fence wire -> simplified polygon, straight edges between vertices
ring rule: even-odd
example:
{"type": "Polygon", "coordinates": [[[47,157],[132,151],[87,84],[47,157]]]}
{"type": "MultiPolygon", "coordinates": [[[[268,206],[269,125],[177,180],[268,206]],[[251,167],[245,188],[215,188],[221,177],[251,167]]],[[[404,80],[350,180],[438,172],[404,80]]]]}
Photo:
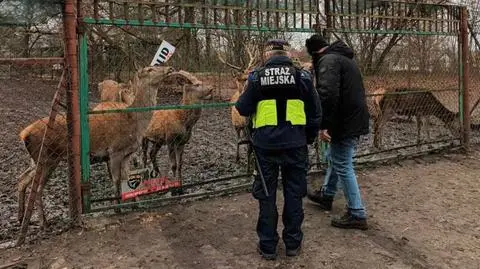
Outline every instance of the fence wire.
{"type": "MultiPolygon", "coordinates": [[[[137,27],[126,24],[114,26],[85,24],[81,26],[87,39],[86,70],[88,89],[81,98],[88,103],[88,131],[89,157],[92,165],[82,167],[91,182],[92,201],[117,196],[111,178],[123,173],[131,173],[144,166],[153,168],[152,154],[147,151],[146,163],[143,158],[142,141],[148,137],[150,151],[153,145],[164,144],[155,155],[159,172],[153,178],[166,177],[173,179],[172,164],[176,162],[166,144],[183,146],[181,171],[184,184],[194,184],[217,178],[240,176],[248,172],[246,145],[241,145],[237,156],[237,141],[244,139],[238,136],[235,127],[246,123],[226,103],[236,102],[249,70],[262,62],[262,45],[268,38],[285,38],[293,45],[292,55],[298,65],[308,66],[310,59],[303,46],[306,38],[311,34],[285,31],[251,31],[208,29],[191,29],[148,27],[137,27]],[[168,77],[163,68],[145,69],[163,40],[170,42],[178,49],[166,65],[174,68],[178,75],[168,77]],[[103,110],[153,106],[154,110],[142,110],[126,113],[94,113],[103,110]],[[131,162],[111,166],[116,163],[106,158],[120,158],[132,154],[131,162]]],[[[356,53],[356,59],[363,73],[371,121],[371,133],[361,139],[357,155],[370,160],[392,155],[409,155],[459,139],[459,64],[457,37],[428,35],[418,36],[411,34],[340,33],[336,35],[349,44],[356,53]]],[[[2,222],[0,240],[9,238],[15,230],[16,198],[11,186],[15,186],[17,177],[24,171],[31,175],[30,161],[36,154],[62,69],[56,61],[43,59],[64,56],[60,22],[57,13],[46,13],[41,9],[16,9],[34,15],[35,20],[20,19],[23,15],[8,15],[16,6],[11,6],[0,11],[2,25],[0,29],[4,41],[0,46],[0,95],[2,99],[3,131],[0,177],[10,180],[1,199],[0,209],[11,222],[2,222]],[[19,139],[20,132],[26,129],[23,140],[19,139]]],[[[49,219],[60,216],[66,220],[67,191],[67,168],[65,163],[67,144],[66,118],[61,105],[50,135],[46,137],[47,163],[51,167],[60,166],[49,177],[50,186],[43,195],[49,219]]],[[[312,28],[315,18],[310,11],[303,19],[300,5],[282,22],[304,20],[309,21],[300,28],[312,28]]],[[[269,9],[260,13],[266,25],[275,26],[276,11],[269,9]]],[[[476,93],[476,57],[472,56],[471,92],[476,93]]],[[[197,187],[193,190],[215,190],[226,187],[227,182],[218,182],[212,185],[197,187]]],[[[319,157],[312,145],[309,158],[313,170],[319,157]]],[[[472,123],[480,124],[480,113],[476,107],[473,114],[472,123]]],[[[102,10],[95,10],[86,8],[84,14],[98,12],[100,17],[108,15],[102,10]]],[[[124,8],[116,4],[114,15],[121,18],[124,8]]],[[[235,179],[228,185],[249,182],[250,178],[235,179]]],[[[233,11],[217,10],[224,18],[233,11]]],[[[474,93],[470,101],[475,102],[478,98],[474,93]]],[[[126,11],[137,12],[134,5],[126,11]]],[[[109,4],[114,1],[91,1],[109,4]]],[[[209,20],[214,17],[215,13],[208,13],[209,20]]],[[[175,17],[179,22],[185,18],[175,17]]],[[[179,10],[188,10],[188,5],[179,10]]]]}
{"type": "MultiPolygon", "coordinates": [[[[154,177],[167,177],[174,180],[172,165],[175,165],[175,155],[172,160],[167,145],[184,145],[182,168],[183,184],[193,184],[219,178],[240,176],[247,174],[247,145],[243,144],[239,146],[237,155],[237,143],[246,139],[243,132],[246,122],[229,103],[236,102],[247,78],[248,72],[262,61],[261,47],[267,38],[280,37],[293,41],[300,41],[291,35],[270,33],[225,31],[217,30],[207,33],[203,30],[168,32],[161,36],[152,32],[149,37],[142,28],[130,28],[129,33],[119,32],[116,38],[129,40],[128,45],[117,49],[123,53],[106,54],[96,49],[105,40],[92,38],[98,43],[94,44],[89,40],[88,54],[89,63],[90,107],[100,104],[111,96],[127,103],[131,102],[135,86],[135,67],[148,65],[163,39],[176,44],[176,51],[166,65],[174,68],[180,75],[166,78],[157,87],[155,109],[144,137],[149,141],[146,162],[143,157],[144,149],[140,146],[136,154],[137,164],[151,168],[158,167],[159,174],[154,177]],[[179,34],[190,36],[191,42],[175,43],[173,37],[180,38],[179,34]],[[144,39],[157,40],[152,44],[142,44],[144,39]],[[161,149],[152,155],[149,151],[161,145],[161,149]],[[99,62],[94,62],[100,57],[107,57],[99,62]],[[118,91],[129,93],[121,97],[118,91]],[[142,39],[135,38],[139,33],[143,35],[142,39]],[[129,56],[134,54],[140,56],[133,58],[129,56]],[[215,107],[201,107],[202,104],[215,107]],[[190,106],[201,106],[194,109],[190,106]],[[191,85],[201,85],[195,88],[191,85]]],[[[110,183],[104,179],[109,176],[105,164],[96,164],[91,168],[92,184],[92,200],[101,200],[107,196],[114,196],[110,183]]],[[[221,182],[200,188],[204,191],[221,189],[228,185],[250,182],[248,177],[227,182],[221,182]]],[[[296,65],[308,64],[308,57],[302,46],[297,45],[295,55],[296,65]]],[[[117,27],[91,26],[91,34],[95,35],[99,32],[110,32],[114,37],[117,27]]],[[[101,134],[92,128],[90,138],[108,141],[115,139],[107,137],[93,138],[92,131],[101,134]]],[[[105,121],[104,125],[97,128],[112,128],[110,121],[105,121]]],[[[312,166],[316,161],[313,146],[311,152],[312,166]]],[[[147,112],[136,114],[136,117],[151,117],[147,112]]],[[[130,169],[134,170],[136,165],[132,163],[130,169]]]]}
{"type": "Polygon", "coordinates": [[[371,34],[353,34],[349,33],[338,36],[348,43],[356,51],[356,60],[364,75],[364,85],[367,96],[367,103],[371,118],[371,131],[369,135],[362,138],[358,151],[357,156],[367,155],[370,160],[389,155],[408,155],[454,142],[460,137],[461,128],[460,123],[459,96],[460,90],[458,48],[457,37],[443,36],[384,35],[380,38],[371,34]],[[407,146],[418,146],[411,148],[407,146]]]}
{"type": "MultiPolygon", "coordinates": [[[[0,5],[0,33],[2,40],[0,47],[0,97],[2,104],[0,110],[2,129],[0,147],[0,177],[5,181],[1,190],[0,207],[4,221],[0,222],[0,241],[11,239],[16,233],[21,216],[22,202],[26,202],[35,172],[38,155],[54,97],[58,89],[63,69],[63,35],[59,10],[53,6],[48,5],[48,8],[41,3],[33,3],[29,5],[24,1],[3,1],[0,5]],[[25,200],[21,199],[24,190],[25,200]],[[17,197],[17,189],[21,191],[17,197]]],[[[67,220],[68,196],[66,191],[68,174],[66,162],[67,152],[67,129],[65,111],[65,92],[61,92],[60,105],[55,108],[58,112],[51,130],[45,138],[45,154],[41,160],[45,175],[49,174],[48,184],[51,188],[46,188],[43,198],[47,218],[61,217],[67,220]],[[51,171],[57,164],[62,168],[51,171]]],[[[41,215],[34,214],[33,222],[37,223],[41,222],[41,215]]]]}

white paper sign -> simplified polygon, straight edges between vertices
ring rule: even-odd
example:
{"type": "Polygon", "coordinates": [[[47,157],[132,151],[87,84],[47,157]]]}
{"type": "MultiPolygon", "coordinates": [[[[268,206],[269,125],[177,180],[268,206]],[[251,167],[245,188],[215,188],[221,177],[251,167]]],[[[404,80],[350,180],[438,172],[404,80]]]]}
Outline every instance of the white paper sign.
{"type": "Polygon", "coordinates": [[[150,65],[151,66],[159,65],[166,62],[172,56],[175,51],[175,47],[166,41],[164,40],[161,44],[154,57],[150,65]]]}

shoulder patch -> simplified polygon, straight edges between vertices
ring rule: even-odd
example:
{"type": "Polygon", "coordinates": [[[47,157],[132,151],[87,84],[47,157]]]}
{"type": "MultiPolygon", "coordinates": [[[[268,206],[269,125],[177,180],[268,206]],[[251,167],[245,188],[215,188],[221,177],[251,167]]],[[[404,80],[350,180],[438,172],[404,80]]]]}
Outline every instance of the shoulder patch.
{"type": "Polygon", "coordinates": [[[300,78],[302,79],[306,79],[311,80],[311,78],[312,80],[311,73],[306,70],[301,70],[300,73],[300,78]]]}
{"type": "Polygon", "coordinates": [[[252,81],[256,81],[254,80],[258,79],[258,74],[257,70],[253,69],[255,70],[250,71],[248,74],[247,80],[252,81]]]}
{"type": "Polygon", "coordinates": [[[327,67],[324,66],[319,69],[319,73],[325,73],[327,71],[327,67]]]}

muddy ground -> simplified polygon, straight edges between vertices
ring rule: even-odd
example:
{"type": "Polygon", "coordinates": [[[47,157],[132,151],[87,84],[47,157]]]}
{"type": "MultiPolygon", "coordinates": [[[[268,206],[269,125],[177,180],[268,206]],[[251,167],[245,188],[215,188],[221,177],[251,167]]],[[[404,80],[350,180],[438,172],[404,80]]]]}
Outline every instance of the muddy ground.
{"type": "MultiPolygon", "coordinates": [[[[306,255],[312,263],[303,263],[307,267],[318,263],[341,268],[349,264],[362,266],[362,255],[375,257],[366,264],[391,264],[392,268],[408,268],[410,256],[414,262],[419,259],[420,268],[431,268],[430,265],[452,264],[465,261],[465,268],[478,268],[478,261],[466,258],[472,249],[478,251],[478,238],[474,238],[475,230],[479,235],[478,226],[468,223],[470,216],[475,216],[475,200],[478,206],[478,182],[475,178],[475,159],[467,159],[466,163],[457,155],[452,163],[447,159],[430,166],[408,163],[402,168],[394,166],[368,172],[368,176],[361,179],[374,226],[373,233],[339,232],[328,227],[328,215],[312,219],[318,215],[313,207],[307,207],[306,233],[310,235],[312,241],[306,241],[306,255]],[[431,248],[435,250],[449,248],[448,252],[430,252],[442,257],[441,262],[427,260],[431,248]],[[460,250],[451,249],[449,241],[441,241],[449,234],[453,234],[452,242],[458,242],[460,250]],[[424,227],[421,232],[406,237],[409,241],[394,237],[418,231],[413,228],[417,226],[424,227]],[[337,242],[340,246],[337,250],[323,247],[337,242]],[[348,245],[353,235],[356,248],[349,249],[348,245]],[[418,240],[415,246],[405,248],[404,243],[412,244],[418,240]],[[428,254],[417,254],[425,248],[428,254]],[[327,242],[321,240],[328,233],[327,242]],[[453,187],[459,190],[454,192],[448,189],[453,187]],[[320,233],[313,227],[322,227],[320,233]],[[434,230],[429,235],[428,227],[434,230]]],[[[241,261],[256,263],[251,245],[254,239],[253,228],[256,207],[248,195],[239,195],[234,198],[194,203],[190,206],[177,206],[146,215],[138,213],[112,219],[118,223],[101,232],[98,228],[87,229],[81,233],[74,231],[55,237],[65,229],[68,218],[68,194],[66,180],[66,168],[63,163],[51,177],[44,193],[44,201],[50,226],[46,231],[40,233],[36,216],[30,229],[29,240],[37,243],[42,239],[47,241],[38,248],[38,256],[46,255],[48,248],[59,247],[57,253],[73,264],[90,264],[96,268],[107,268],[90,261],[79,262],[74,253],[81,253],[102,256],[107,264],[122,255],[131,267],[159,268],[165,257],[181,267],[191,268],[196,262],[199,268],[212,262],[214,256],[218,263],[212,267],[230,266],[234,268],[242,267],[241,261]],[[81,250],[82,244],[78,244],[78,251],[62,252],[61,248],[71,248],[72,242],[79,240],[90,247],[81,250]],[[107,240],[92,243],[88,239],[98,239],[99,232],[107,240]],[[129,247],[136,258],[132,257],[119,246],[129,247]],[[141,238],[152,241],[144,244],[145,249],[141,249],[142,244],[138,242],[141,238]],[[139,228],[156,231],[157,238],[139,228]],[[158,244],[153,251],[158,253],[149,253],[151,244],[158,244]],[[148,226],[144,226],[139,221],[147,218],[148,226]],[[220,210],[228,210],[226,214],[214,215],[220,210]],[[230,233],[235,233],[233,237],[220,238],[230,233]],[[104,255],[98,255],[99,249],[106,251],[104,255]],[[123,244],[112,244],[122,239],[123,244]],[[188,255],[189,251],[200,255],[188,255]],[[234,255],[246,256],[237,259],[234,255]],[[132,237],[122,235],[132,233],[132,237]]],[[[47,115],[57,82],[44,80],[10,79],[0,81],[1,123],[0,179],[3,183],[0,188],[0,243],[8,243],[16,236],[19,226],[16,220],[17,202],[15,192],[17,177],[29,165],[29,158],[18,138],[18,132],[32,121],[47,115]]],[[[193,132],[192,140],[185,149],[184,173],[185,183],[196,182],[221,176],[244,173],[244,152],[242,148],[242,163],[235,164],[235,134],[230,124],[230,108],[205,109],[193,132]]],[[[416,134],[415,122],[392,122],[387,123],[385,144],[391,147],[414,143],[416,134]]],[[[104,164],[92,165],[93,198],[99,198],[113,195],[104,164]]],[[[358,152],[370,152],[372,137],[363,137],[358,152]]],[[[448,137],[446,129],[437,125],[431,139],[448,137]]],[[[159,155],[162,171],[168,171],[164,148],[159,155]]],[[[179,95],[160,96],[167,103],[179,102],[179,95]]],[[[226,101],[232,92],[227,90],[218,92],[226,101]]],[[[217,189],[226,187],[224,182],[203,189],[217,189]]],[[[2,256],[4,260],[13,259],[21,254],[15,249],[12,257],[2,256]]],[[[406,154],[419,150],[415,148],[398,152],[406,154]]],[[[92,93],[91,100],[92,106],[96,100],[96,94],[92,93]]],[[[287,266],[283,261],[279,266],[287,266]]]]}
{"type": "MultiPolygon", "coordinates": [[[[191,203],[174,205],[164,208],[147,212],[133,212],[120,215],[87,217],[84,228],[77,228],[42,241],[36,240],[20,248],[1,250],[0,255],[1,264],[18,261],[42,264],[39,268],[369,268],[480,268],[480,227],[477,222],[480,211],[480,182],[477,177],[480,172],[480,154],[476,152],[470,157],[453,153],[423,157],[373,169],[359,171],[359,184],[368,209],[370,229],[366,231],[343,230],[331,227],[329,223],[332,214],[341,214],[345,202],[338,194],[332,212],[323,212],[305,199],[304,246],[301,256],[293,258],[285,258],[283,244],[279,244],[279,257],[277,261],[263,261],[255,251],[257,205],[249,193],[191,203]]],[[[278,206],[282,207],[282,199],[280,194],[278,206]]]]}

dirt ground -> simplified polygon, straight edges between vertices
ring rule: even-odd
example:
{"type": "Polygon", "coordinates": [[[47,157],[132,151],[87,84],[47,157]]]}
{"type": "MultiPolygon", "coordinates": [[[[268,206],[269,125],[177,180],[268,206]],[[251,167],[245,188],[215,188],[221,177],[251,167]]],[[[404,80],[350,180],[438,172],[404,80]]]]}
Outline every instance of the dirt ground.
{"type": "MultiPolygon", "coordinates": [[[[135,212],[118,215],[87,217],[85,227],[74,229],[42,241],[37,240],[18,248],[8,249],[0,251],[0,264],[23,259],[43,262],[44,268],[480,268],[480,227],[478,223],[480,212],[480,154],[477,150],[469,157],[456,153],[428,156],[367,170],[363,169],[358,172],[361,189],[368,210],[370,229],[366,231],[341,230],[328,225],[332,215],[341,213],[345,201],[338,195],[332,212],[323,212],[305,199],[305,221],[303,226],[305,237],[303,252],[299,257],[287,258],[284,254],[283,244],[279,244],[279,258],[275,261],[263,261],[255,251],[257,204],[248,193],[184,204],[179,204],[147,212],[135,212]]],[[[283,205],[279,194],[279,207],[283,205]]],[[[313,184],[319,184],[317,177],[313,184]]]]}
{"type": "MultiPolygon", "coordinates": [[[[66,231],[68,217],[68,196],[65,165],[61,165],[52,176],[44,192],[44,201],[50,226],[44,233],[40,231],[35,213],[29,232],[29,244],[19,249],[2,249],[16,237],[19,227],[16,217],[17,201],[15,192],[17,177],[29,165],[29,159],[17,134],[32,121],[47,115],[57,82],[10,78],[0,81],[0,136],[0,180],[0,265],[13,261],[31,258],[44,264],[46,268],[301,268],[480,268],[480,227],[478,223],[480,187],[477,177],[480,153],[467,158],[458,154],[436,155],[359,172],[359,179],[370,217],[371,229],[366,232],[337,230],[329,226],[330,213],[321,212],[311,204],[305,203],[305,245],[302,257],[287,259],[282,255],[277,262],[262,262],[255,252],[255,226],[257,205],[248,193],[221,198],[171,206],[147,213],[129,213],[124,215],[88,217],[84,228],[66,231]]],[[[229,119],[231,110],[227,108],[204,111],[193,132],[192,142],[186,146],[184,170],[185,183],[242,173],[244,168],[244,157],[241,164],[235,164],[235,135],[229,119]]],[[[384,142],[393,147],[415,141],[415,122],[388,122],[384,142]]],[[[108,180],[104,164],[92,165],[93,198],[98,198],[113,194],[111,184],[108,180]]],[[[372,136],[365,136],[359,146],[359,152],[370,152],[372,136]]],[[[445,138],[445,129],[436,125],[432,139],[445,138]]],[[[340,214],[344,203],[339,199],[332,214],[340,214]]],[[[162,100],[171,103],[178,103],[179,96],[169,99],[163,95],[162,100]]],[[[223,183],[219,183],[208,190],[228,187],[223,183]]],[[[167,165],[163,157],[160,165],[165,170],[167,165]]],[[[219,92],[227,99],[231,92],[219,92]]],[[[91,102],[96,100],[92,91],[91,102]]]]}

